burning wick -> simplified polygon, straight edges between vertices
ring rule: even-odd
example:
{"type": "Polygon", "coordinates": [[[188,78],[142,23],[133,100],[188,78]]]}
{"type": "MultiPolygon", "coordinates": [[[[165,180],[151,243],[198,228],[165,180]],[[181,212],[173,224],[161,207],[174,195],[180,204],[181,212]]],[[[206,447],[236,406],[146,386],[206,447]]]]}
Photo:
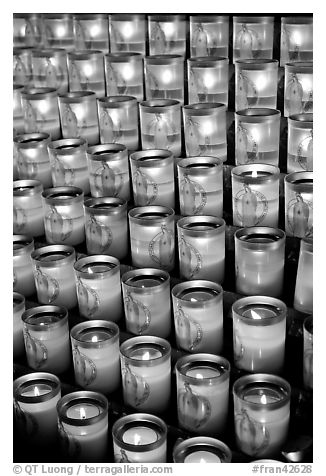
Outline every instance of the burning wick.
{"type": "Polygon", "coordinates": [[[34,389],[34,394],[35,396],[39,396],[40,395],[38,387],[36,386],[34,389]]]}
{"type": "Polygon", "coordinates": [[[258,174],[256,170],[255,170],[253,171],[252,172],[252,178],[257,178],[258,176],[258,174]]]}
{"type": "Polygon", "coordinates": [[[261,319],[261,316],[256,312],[252,310],[250,311],[251,313],[251,317],[254,319],[261,319]]]}
{"type": "Polygon", "coordinates": [[[143,360],[149,360],[150,359],[150,355],[148,351],[144,353],[142,359],[143,360]]]}
{"type": "Polygon", "coordinates": [[[82,419],[86,419],[86,415],[85,410],[82,406],[82,408],[80,408],[80,418],[82,419]]]}

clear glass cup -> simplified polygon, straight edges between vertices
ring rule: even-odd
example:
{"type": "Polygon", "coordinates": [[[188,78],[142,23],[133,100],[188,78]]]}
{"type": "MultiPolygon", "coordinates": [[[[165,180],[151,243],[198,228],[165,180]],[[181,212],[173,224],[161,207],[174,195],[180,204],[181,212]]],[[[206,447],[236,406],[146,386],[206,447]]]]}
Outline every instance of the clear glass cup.
{"type": "Polygon", "coordinates": [[[190,49],[191,57],[198,57],[215,55],[227,58],[229,57],[229,16],[207,15],[202,15],[191,15],[189,24],[190,32],[190,49]]]}
{"type": "Polygon", "coordinates": [[[288,117],[288,139],[287,172],[289,173],[303,171],[313,171],[313,114],[296,114],[288,117]]]}

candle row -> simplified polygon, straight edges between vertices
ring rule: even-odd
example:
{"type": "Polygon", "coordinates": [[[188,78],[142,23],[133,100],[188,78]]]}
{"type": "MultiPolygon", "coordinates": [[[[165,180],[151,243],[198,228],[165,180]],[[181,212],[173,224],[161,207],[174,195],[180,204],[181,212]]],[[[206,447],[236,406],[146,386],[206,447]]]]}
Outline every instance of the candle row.
{"type": "MultiPolygon", "coordinates": [[[[229,57],[229,16],[209,15],[185,15],[152,15],[124,14],[37,14],[15,13],[13,20],[13,40],[15,46],[28,46],[59,47],[69,50],[91,50],[98,49],[104,52],[123,52],[127,51],[145,54],[148,46],[150,54],[176,54],[187,55],[188,29],[190,34],[189,44],[191,56],[206,56],[213,55],[229,57]]],[[[252,58],[271,59],[273,54],[274,16],[233,16],[233,59],[242,58],[252,58]]],[[[282,67],[288,61],[310,61],[313,57],[313,17],[281,17],[280,59],[282,67]]]]}

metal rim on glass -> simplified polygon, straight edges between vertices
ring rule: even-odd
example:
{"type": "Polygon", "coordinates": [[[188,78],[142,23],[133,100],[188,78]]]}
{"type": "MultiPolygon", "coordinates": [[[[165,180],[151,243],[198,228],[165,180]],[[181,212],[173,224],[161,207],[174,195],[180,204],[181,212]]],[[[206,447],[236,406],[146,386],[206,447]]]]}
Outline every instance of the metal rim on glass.
{"type": "Polygon", "coordinates": [[[253,108],[247,109],[240,110],[234,113],[236,118],[240,119],[243,123],[261,123],[265,124],[276,121],[276,120],[280,120],[281,115],[280,111],[276,109],[264,108],[253,108]]]}
{"type": "Polygon", "coordinates": [[[14,142],[19,149],[31,149],[40,148],[46,146],[50,143],[51,139],[49,134],[47,133],[40,133],[34,132],[36,133],[32,133],[20,134],[14,137],[14,142]]]}
{"type": "Polygon", "coordinates": [[[226,66],[230,63],[229,62],[228,58],[216,56],[211,55],[213,56],[193,57],[192,57],[187,60],[189,68],[201,68],[222,67],[226,66]]]}
{"type": "Polygon", "coordinates": [[[113,53],[109,53],[104,56],[106,61],[109,63],[120,63],[133,62],[137,62],[141,63],[144,56],[140,53],[134,52],[115,52],[113,53]]]}
{"type": "Polygon", "coordinates": [[[16,197],[22,197],[40,194],[42,191],[43,193],[43,187],[42,183],[38,180],[33,180],[29,179],[31,180],[18,180],[13,182],[13,196],[16,197]]]}
{"type": "Polygon", "coordinates": [[[190,22],[193,23],[223,23],[227,22],[228,25],[229,21],[229,16],[213,15],[191,15],[190,18],[190,22]]]}
{"type": "Polygon", "coordinates": [[[238,241],[241,246],[247,249],[254,249],[252,250],[262,249],[267,251],[276,250],[285,245],[285,239],[286,235],[284,231],[280,229],[276,228],[268,227],[247,227],[236,230],[234,236],[236,241],[238,241]]]}
{"type": "Polygon", "coordinates": [[[312,129],[313,127],[313,114],[311,113],[305,113],[303,114],[295,114],[288,117],[288,120],[289,124],[298,128],[307,129],[312,129]]]}
{"type": "Polygon", "coordinates": [[[130,220],[140,225],[160,225],[164,222],[174,222],[175,213],[173,209],[168,207],[160,206],[147,206],[145,207],[136,207],[132,209],[128,213],[130,220]]]}
{"type": "Polygon", "coordinates": [[[25,298],[22,294],[15,292],[13,292],[13,308],[14,312],[19,312],[25,309],[25,298]]]}
{"type": "Polygon", "coordinates": [[[120,352],[121,358],[134,367],[151,367],[159,365],[171,359],[171,347],[168,341],[162,338],[155,336],[139,336],[130,338],[123,342],[120,347],[120,352]],[[138,349],[143,347],[147,349],[152,348],[160,352],[161,356],[148,359],[149,360],[139,360],[135,359],[130,356],[131,352],[138,349]]]}
{"type": "Polygon", "coordinates": [[[60,381],[57,376],[53,374],[44,372],[34,372],[23,376],[16,379],[13,384],[13,389],[14,399],[19,402],[30,404],[35,404],[44,402],[50,400],[60,393],[61,389],[60,381]],[[46,385],[50,387],[50,392],[40,395],[36,395],[26,396],[22,395],[25,389],[33,385],[46,385]]]}
{"type": "Polygon", "coordinates": [[[294,172],[289,174],[285,176],[284,180],[287,185],[293,190],[297,190],[301,192],[302,193],[312,193],[313,191],[313,172],[303,171],[301,172],[294,172]]]}
{"type": "Polygon", "coordinates": [[[77,14],[73,14],[73,19],[76,20],[96,20],[103,19],[108,20],[108,14],[100,13],[79,13],[77,14]]]}
{"type": "Polygon", "coordinates": [[[92,146],[87,148],[87,153],[90,157],[92,161],[101,161],[99,162],[108,161],[120,161],[120,160],[128,157],[127,149],[125,145],[118,143],[106,143],[108,144],[103,144],[92,146]]]}
{"type": "Polygon", "coordinates": [[[229,362],[226,358],[212,354],[204,353],[199,353],[197,354],[187,355],[183,357],[179,358],[176,364],[176,371],[185,379],[191,384],[196,385],[210,386],[219,383],[223,382],[229,379],[230,371],[231,366],[229,362]],[[219,374],[213,377],[206,377],[198,378],[191,376],[187,375],[187,371],[197,367],[199,367],[204,365],[209,366],[214,369],[218,370],[219,374]]]}
{"type": "Polygon", "coordinates": [[[87,212],[92,215],[120,215],[127,211],[127,204],[126,200],[116,197],[99,197],[97,198],[88,198],[84,200],[84,207],[87,212]]]}
{"type": "Polygon", "coordinates": [[[196,103],[184,106],[183,105],[183,110],[186,116],[206,116],[210,114],[216,113],[225,112],[227,108],[225,104],[221,103],[217,103],[211,102],[213,103],[196,103]]]}
{"type": "Polygon", "coordinates": [[[81,103],[87,101],[94,101],[95,103],[96,97],[96,93],[92,91],[73,91],[75,92],[70,92],[58,95],[59,101],[59,102],[64,103],[70,104],[71,103],[81,103]]]}
{"type": "Polygon", "coordinates": [[[102,255],[98,254],[84,257],[77,260],[74,264],[74,269],[78,274],[81,278],[85,279],[96,280],[101,279],[105,279],[109,276],[117,275],[118,273],[120,277],[120,263],[118,259],[112,256],[106,255],[102,255]],[[88,268],[91,264],[98,265],[102,264],[108,267],[105,271],[90,273],[88,273],[88,268]]]}
{"type": "Polygon", "coordinates": [[[34,250],[34,240],[30,236],[24,235],[13,235],[13,256],[16,256],[23,255],[34,250]]]}
{"type": "Polygon", "coordinates": [[[274,23],[274,17],[272,16],[233,16],[233,21],[234,25],[236,23],[240,24],[245,23],[274,23]]]}
{"type": "Polygon", "coordinates": [[[259,163],[252,164],[248,164],[236,166],[231,170],[231,177],[239,181],[244,182],[250,184],[256,184],[274,182],[278,181],[280,176],[280,170],[277,166],[267,164],[259,163]],[[251,172],[257,172],[257,176],[253,176],[251,172]],[[265,174],[261,176],[258,176],[259,171],[265,174]]]}
{"type": "Polygon", "coordinates": [[[293,73],[301,73],[312,74],[313,72],[313,62],[298,62],[294,63],[287,63],[285,64],[285,68],[288,72],[293,73]]]}
{"type": "Polygon", "coordinates": [[[113,14],[109,15],[110,19],[110,21],[134,21],[145,20],[145,15],[143,14],[120,14],[116,13],[118,14],[113,14]]]}
{"type": "Polygon", "coordinates": [[[103,52],[100,50],[79,50],[77,51],[69,51],[68,54],[68,61],[71,60],[76,61],[80,60],[99,59],[103,59],[103,52]]]}
{"type": "Polygon", "coordinates": [[[208,452],[214,454],[219,458],[221,463],[227,463],[231,462],[232,457],[232,453],[230,449],[226,444],[221,441],[214,438],[209,437],[205,436],[195,437],[189,438],[175,445],[173,452],[173,461],[176,463],[184,463],[187,456],[195,452],[202,451],[208,452]]]}
{"type": "Polygon", "coordinates": [[[151,100],[142,101],[139,103],[140,109],[144,111],[144,112],[156,114],[157,113],[165,113],[172,109],[175,110],[180,110],[181,106],[180,102],[176,100],[168,99],[149,99],[151,100]]]}
{"type": "Polygon", "coordinates": [[[72,246],[64,245],[51,245],[47,246],[44,246],[33,251],[31,255],[32,260],[38,262],[41,267],[51,268],[55,267],[64,266],[75,261],[75,251],[72,246]],[[51,260],[47,261],[45,259],[52,256],[55,256],[55,260],[51,260]]]}
{"type": "Polygon", "coordinates": [[[313,24],[313,16],[307,17],[309,16],[296,17],[290,16],[292,17],[281,17],[281,23],[284,24],[302,25],[305,24],[313,24]]]}
{"type": "Polygon", "coordinates": [[[92,320],[90,321],[82,322],[74,326],[71,330],[70,335],[72,339],[76,341],[81,347],[86,348],[94,349],[95,348],[102,348],[107,346],[107,344],[112,344],[119,341],[119,327],[113,322],[106,321],[102,320],[92,320]],[[83,334],[90,330],[93,331],[103,331],[107,334],[107,338],[95,342],[83,340],[83,334]]]}
{"type": "Polygon", "coordinates": [[[243,70],[257,70],[261,71],[272,70],[278,71],[278,60],[274,59],[239,59],[235,61],[235,65],[239,67],[243,70]]]}
{"type": "Polygon", "coordinates": [[[32,52],[32,57],[35,58],[43,58],[60,57],[65,58],[67,53],[65,49],[61,48],[34,48],[32,52]]]}
{"type": "Polygon", "coordinates": [[[233,313],[241,320],[245,322],[246,325],[259,326],[269,326],[277,323],[282,321],[286,318],[287,310],[287,306],[280,300],[272,297],[264,296],[250,296],[239,299],[233,303],[232,308],[233,313]],[[258,306],[260,305],[266,305],[272,308],[277,313],[275,316],[265,317],[258,319],[254,319],[243,315],[244,310],[251,306],[258,306]]]}
{"type": "Polygon", "coordinates": [[[128,108],[132,105],[137,105],[137,98],[133,96],[123,95],[115,95],[117,96],[112,96],[100,98],[97,99],[98,105],[101,109],[109,108],[128,108]]]}
{"type": "Polygon", "coordinates": [[[22,90],[21,94],[23,99],[30,100],[36,100],[45,99],[51,97],[57,97],[58,93],[57,89],[48,87],[26,87],[22,90]]]}
{"type": "Polygon", "coordinates": [[[122,276],[121,281],[125,286],[133,288],[134,292],[140,291],[143,293],[148,293],[153,294],[162,292],[162,290],[166,288],[170,288],[170,277],[169,273],[163,270],[158,269],[154,268],[139,268],[141,269],[136,269],[125,272],[122,276]],[[140,288],[134,284],[137,280],[149,278],[153,278],[154,277],[161,280],[157,284],[150,287],[144,288],[140,288]]]}
{"type": "Polygon", "coordinates": [[[66,139],[62,139],[50,142],[48,146],[49,150],[55,150],[56,155],[61,155],[59,156],[71,155],[75,153],[77,149],[83,149],[86,151],[87,146],[87,142],[85,139],[81,138],[70,138],[66,139]]]}
{"type": "Polygon", "coordinates": [[[181,65],[184,61],[184,57],[181,55],[174,54],[170,54],[162,55],[164,54],[160,54],[156,55],[147,56],[144,58],[145,62],[145,66],[150,65],[170,65],[179,64],[181,65]]]}
{"type": "Polygon", "coordinates": [[[55,187],[46,189],[42,192],[42,196],[47,204],[54,205],[61,205],[65,206],[74,203],[83,202],[84,196],[83,190],[81,188],[72,186],[63,186],[61,187],[55,187]]]}
{"type": "Polygon", "coordinates": [[[34,307],[24,311],[21,317],[24,324],[24,326],[28,327],[34,331],[45,332],[52,332],[54,329],[69,325],[68,324],[68,312],[66,308],[62,306],[47,305],[34,307]],[[57,319],[49,323],[44,323],[33,322],[34,319],[38,319],[45,316],[57,319]]]}
{"type": "MultiPolygon", "coordinates": [[[[223,299],[223,289],[221,285],[212,281],[206,280],[194,280],[190,281],[185,281],[181,283],[177,284],[173,287],[171,292],[174,297],[179,300],[182,300],[183,295],[188,291],[191,292],[195,289],[207,290],[212,291],[210,295],[204,303],[205,307],[210,306],[214,306],[218,303],[223,299]]],[[[191,301],[191,308],[203,308],[203,301],[191,301]]]]}
{"type": "Polygon", "coordinates": [[[314,316],[310,315],[306,317],[303,322],[303,327],[304,331],[305,331],[312,336],[313,336],[313,317],[314,316]]]}
{"type": "Polygon", "coordinates": [[[182,159],[177,163],[178,170],[181,169],[185,173],[189,173],[189,175],[215,175],[217,171],[222,172],[223,168],[223,161],[217,157],[209,156],[195,156],[182,159]]]}
{"type": "Polygon", "coordinates": [[[150,150],[145,150],[134,152],[130,154],[130,161],[133,162],[136,167],[146,168],[157,167],[164,167],[169,166],[174,163],[174,158],[172,152],[168,150],[164,149],[148,149],[150,150]]]}
{"type": "Polygon", "coordinates": [[[198,237],[207,237],[216,236],[225,233],[225,227],[226,225],[224,219],[212,216],[206,215],[202,215],[200,216],[189,216],[181,218],[177,222],[177,228],[180,229],[186,230],[187,236],[198,237]],[[209,227],[209,229],[201,230],[196,229],[197,226],[204,226],[209,227]]]}
{"type": "Polygon", "coordinates": [[[108,407],[109,407],[107,398],[103,394],[95,392],[89,391],[78,391],[67,394],[58,401],[57,406],[58,417],[60,421],[61,421],[72,426],[87,426],[95,424],[107,418],[108,412],[108,407]],[[84,404],[92,404],[96,406],[101,408],[102,411],[96,416],[80,419],[71,418],[67,415],[68,409],[77,404],[84,404]]]}
{"type": "Polygon", "coordinates": [[[173,23],[177,21],[185,21],[186,19],[186,15],[182,14],[157,14],[159,15],[153,14],[155,15],[148,15],[148,17],[149,21],[158,22],[171,22],[173,23]]]}

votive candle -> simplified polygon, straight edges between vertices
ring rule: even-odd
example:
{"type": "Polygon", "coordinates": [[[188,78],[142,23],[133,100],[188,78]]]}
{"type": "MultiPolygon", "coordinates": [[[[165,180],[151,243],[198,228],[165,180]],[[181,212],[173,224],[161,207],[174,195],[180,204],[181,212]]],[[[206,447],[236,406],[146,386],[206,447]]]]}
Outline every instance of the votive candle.
{"type": "Polygon", "coordinates": [[[33,47],[13,47],[13,84],[16,85],[30,86],[33,84],[32,61],[32,55],[33,47]]]}
{"type": "Polygon", "coordinates": [[[73,51],[68,53],[68,66],[69,88],[69,92],[80,91],[91,91],[95,93],[97,98],[105,96],[105,84],[104,61],[104,56],[102,51],[96,50],[86,50],[73,51]]]}
{"type": "Polygon", "coordinates": [[[288,119],[288,137],[287,172],[289,173],[303,171],[313,171],[313,114],[293,114],[288,119]]]}
{"type": "Polygon", "coordinates": [[[42,44],[43,38],[42,39],[43,34],[42,15],[37,13],[13,13],[13,42],[14,46],[22,46],[35,47],[39,44],[42,44]]]}
{"type": "Polygon", "coordinates": [[[148,22],[149,48],[150,55],[154,55],[179,54],[185,56],[186,52],[186,34],[187,30],[186,15],[177,15],[148,15],[148,22]]]}
{"type": "Polygon", "coordinates": [[[155,55],[145,57],[144,61],[145,75],[145,81],[146,99],[167,99],[176,100],[183,104],[184,102],[184,59],[182,55],[174,54],[157,54],[155,55]]]}
{"type": "Polygon", "coordinates": [[[34,241],[30,236],[22,235],[13,235],[13,290],[18,293],[22,294],[23,296],[28,297],[35,293],[35,287],[32,264],[31,255],[34,249],[34,241]]]}
{"type": "Polygon", "coordinates": [[[313,389],[313,316],[309,316],[304,320],[303,327],[303,380],[305,388],[309,390],[313,389]]]}
{"type": "Polygon", "coordinates": [[[44,13],[43,16],[44,28],[45,40],[44,42],[46,47],[55,48],[62,48],[68,51],[74,50],[74,47],[73,16],[69,13],[44,13]]]}
{"type": "Polygon", "coordinates": [[[296,63],[286,63],[285,66],[284,100],[284,116],[287,117],[294,114],[309,113],[313,112],[313,62],[298,62],[296,63]]]}
{"type": "Polygon", "coordinates": [[[143,78],[144,74],[143,69],[143,55],[139,53],[127,52],[121,52],[115,53],[106,54],[104,59],[105,63],[105,73],[107,96],[127,95],[135,97],[138,101],[142,101],[144,98],[143,78]]]}
{"type": "Polygon", "coordinates": [[[225,58],[229,57],[229,16],[211,15],[191,15],[189,24],[190,28],[190,47],[191,57],[198,57],[214,55],[220,56],[225,58]]]}
{"type": "Polygon", "coordinates": [[[76,50],[100,50],[106,53],[109,51],[109,25],[108,14],[92,13],[79,13],[73,15],[73,20],[74,42],[76,50]]]}
{"type": "Polygon", "coordinates": [[[68,78],[67,55],[66,49],[60,48],[44,48],[42,49],[34,49],[32,52],[32,59],[33,81],[35,87],[48,87],[57,89],[58,94],[62,94],[68,92],[68,78]]]}
{"type": "Polygon", "coordinates": [[[42,132],[49,133],[52,140],[58,139],[61,135],[58,102],[58,93],[55,88],[43,87],[35,88],[26,88],[21,92],[22,100],[22,105],[24,114],[25,132],[28,133],[42,132]]]}
{"type": "Polygon", "coordinates": [[[17,234],[23,234],[35,237],[42,236],[44,233],[44,213],[42,205],[42,198],[43,186],[39,180],[18,180],[13,182],[13,232],[17,234]]]}
{"type": "Polygon", "coordinates": [[[109,25],[110,47],[110,52],[121,52],[125,51],[132,52],[137,52],[145,55],[146,51],[146,20],[144,14],[127,14],[113,14],[109,15],[109,25]]]}
{"type": "Polygon", "coordinates": [[[313,17],[303,16],[297,17],[291,16],[287,17],[281,17],[281,38],[280,65],[283,67],[287,62],[313,61],[313,17]]]}
{"type": "Polygon", "coordinates": [[[173,450],[173,461],[177,463],[230,463],[232,458],[232,453],[229,447],[221,441],[210,437],[204,437],[196,437],[188,438],[176,444],[173,450]]]}
{"type": "Polygon", "coordinates": [[[297,310],[304,313],[311,314],[313,311],[313,242],[312,238],[302,238],[300,242],[300,249],[297,273],[293,307],[297,310]]]}
{"type": "Polygon", "coordinates": [[[303,171],[287,174],[284,179],[285,199],[285,230],[287,235],[291,236],[295,236],[299,238],[311,237],[313,233],[313,172],[308,172],[303,171]]]}
{"type": "Polygon", "coordinates": [[[23,333],[23,325],[21,317],[25,309],[25,297],[21,294],[14,292],[13,295],[13,353],[14,359],[22,356],[25,352],[24,340],[23,333]]]}
{"type": "Polygon", "coordinates": [[[233,63],[238,59],[272,59],[273,51],[273,42],[274,20],[274,16],[233,16],[233,63]]]}

